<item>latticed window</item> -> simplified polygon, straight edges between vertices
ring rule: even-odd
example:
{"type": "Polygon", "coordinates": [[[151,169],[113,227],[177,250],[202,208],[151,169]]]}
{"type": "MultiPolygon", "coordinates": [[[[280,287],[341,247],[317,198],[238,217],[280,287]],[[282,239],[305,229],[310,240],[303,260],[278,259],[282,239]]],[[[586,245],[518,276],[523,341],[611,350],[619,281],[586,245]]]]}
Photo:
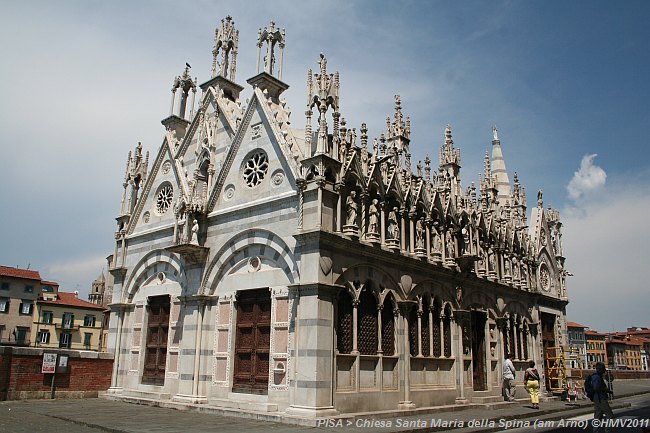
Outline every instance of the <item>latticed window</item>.
{"type": "Polygon", "coordinates": [[[511,318],[509,322],[508,343],[508,348],[510,349],[510,353],[515,359],[517,358],[517,354],[515,352],[516,348],[514,343],[515,341],[515,327],[514,320],[511,316],[511,318]]]}
{"type": "Polygon", "coordinates": [[[425,308],[422,313],[421,320],[421,332],[422,356],[431,356],[430,349],[430,332],[429,313],[429,309],[425,308]]]}
{"type": "Polygon", "coordinates": [[[357,330],[358,342],[357,346],[360,353],[364,355],[373,355],[377,354],[378,344],[378,331],[377,308],[376,300],[370,290],[364,290],[361,295],[358,310],[358,326],[357,330]]]}
{"type": "Polygon", "coordinates": [[[262,151],[258,151],[251,156],[246,162],[243,171],[243,177],[247,186],[251,188],[259,185],[267,174],[269,163],[266,154],[262,151]]]}
{"type": "Polygon", "coordinates": [[[522,334],[520,324],[521,323],[517,322],[515,330],[515,332],[517,335],[516,343],[517,359],[525,359],[525,357],[523,357],[522,346],[522,334]]]}
{"type": "Polygon", "coordinates": [[[337,345],[339,353],[344,353],[346,354],[351,352],[353,347],[353,309],[352,300],[348,292],[344,291],[339,294],[338,307],[337,340],[337,345]]]}
{"type": "Polygon", "coordinates": [[[387,298],[383,305],[383,308],[381,313],[382,331],[382,351],[385,356],[393,356],[395,352],[395,325],[394,314],[391,302],[387,298]]]}
{"type": "Polygon", "coordinates": [[[444,357],[451,357],[452,352],[451,349],[451,310],[449,306],[445,310],[445,315],[443,324],[444,332],[444,357]]]}
{"type": "Polygon", "coordinates": [[[409,348],[411,356],[418,356],[418,321],[417,312],[415,309],[411,309],[408,318],[409,344],[409,348]]]}
{"type": "Polygon", "coordinates": [[[528,331],[527,333],[528,328],[527,324],[524,322],[523,326],[522,337],[523,355],[524,359],[528,359],[529,356],[528,351],[528,331]]]}
{"type": "Polygon", "coordinates": [[[433,356],[437,357],[441,357],[441,341],[440,310],[440,305],[435,305],[432,312],[433,322],[433,329],[432,327],[433,335],[433,356]]]}

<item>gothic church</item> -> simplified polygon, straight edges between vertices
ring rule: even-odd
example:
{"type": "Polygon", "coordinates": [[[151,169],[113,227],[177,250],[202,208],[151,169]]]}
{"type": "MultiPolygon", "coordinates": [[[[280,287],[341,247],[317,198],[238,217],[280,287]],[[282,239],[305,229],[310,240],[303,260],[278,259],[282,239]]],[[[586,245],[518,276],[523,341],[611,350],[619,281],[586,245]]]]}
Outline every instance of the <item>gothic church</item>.
{"type": "Polygon", "coordinates": [[[199,86],[188,67],[173,81],[170,114],[162,122],[167,132],[151,161],[139,143],[128,157],[110,271],[113,278],[109,350],[116,352],[110,394],[117,398],[138,398],[304,417],[491,401],[501,393],[501,364],[505,353],[512,353],[520,375],[531,359],[543,365],[543,348],[565,344],[567,298],[559,212],[544,208],[541,190],[529,217],[525,192],[515,174],[510,182],[496,128],[492,132],[492,150],[478,185],[461,185],[460,154],[448,125],[442,135],[438,165],[428,158],[413,171],[410,150],[411,125],[398,95],[384,132],[372,140],[364,123],[352,128],[342,116],[339,72],[329,73],[326,56],[320,55],[318,71],[307,71],[308,101],[304,123],[293,120],[282,94],[290,87],[281,80],[285,32],[272,23],[258,32],[256,75],[246,80],[249,100],[242,105],[243,86],[236,79],[239,32],[227,16],[215,32],[211,78],[199,86]]]}

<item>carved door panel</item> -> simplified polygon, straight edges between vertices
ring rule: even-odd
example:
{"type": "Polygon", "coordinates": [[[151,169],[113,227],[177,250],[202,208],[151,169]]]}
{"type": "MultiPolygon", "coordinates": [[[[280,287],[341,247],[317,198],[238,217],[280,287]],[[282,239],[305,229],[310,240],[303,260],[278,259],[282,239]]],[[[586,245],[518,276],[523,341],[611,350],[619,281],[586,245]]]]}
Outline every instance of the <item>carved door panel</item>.
{"type": "Polygon", "coordinates": [[[160,296],[150,297],[147,307],[148,311],[147,332],[145,348],[145,358],[142,382],[147,384],[160,385],[164,384],[166,362],[170,309],[170,295],[160,296]]]}
{"type": "Polygon", "coordinates": [[[260,289],[258,290],[248,290],[240,292],[237,299],[237,315],[234,370],[233,391],[260,394],[268,393],[271,310],[271,301],[269,289],[260,289]]]}

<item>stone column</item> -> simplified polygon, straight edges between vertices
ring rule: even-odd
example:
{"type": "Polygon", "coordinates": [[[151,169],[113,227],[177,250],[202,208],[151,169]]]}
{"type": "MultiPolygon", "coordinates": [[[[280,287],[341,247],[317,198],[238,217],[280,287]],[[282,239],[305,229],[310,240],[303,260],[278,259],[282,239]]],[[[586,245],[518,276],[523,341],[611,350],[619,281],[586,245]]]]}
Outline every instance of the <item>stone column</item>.
{"type": "Polygon", "coordinates": [[[414,219],[415,215],[411,213],[409,215],[409,226],[410,230],[409,237],[409,245],[410,243],[409,252],[413,255],[415,251],[414,230],[414,219]]]}
{"type": "Polygon", "coordinates": [[[408,312],[411,307],[410,303],[401,303],[399,311],[401,319],[399,322],[401,326],[401,355],[402,375],[404,394],[404,399],[398,403],[398,409],[410,409],[415,408],[415,404],[410,399],[410,353],[408,339],[408,312]]]}
{"type": "Polygon", "coordinates": [[[459,389],[459,393],[455,400],[456,404],[466,404],[468,401],[464,393],[464,378],[465,366],[463,344],[463,321],[467,319],[464,316],[464,312],[457,311],[455,316],[456,322],[456,330],[455,361],[458,368],[457,382],[459,389]]]}
{"type": "Polygon", "coordinates": [[[295,353],[302,355],[294,357],[294,379],[292,383],[293,390],[286,413],[308,418],[331,416],[337,413],[333,405],[333,396],[334,340],[333,336],[334,318],[334,294],[337,289],[333,287],[320,284],[301,285],[290,288],[297,294],[299,304],[295,321],[294,346],[295,353]]]}
{"type": "Polygon", "coordinates": [[[401,230],[400,234],[401,240],[400,239],[401,245],[401,250],[404,252],[408,251],[407,250],[405,234],[406,234],[405,225],[406,227],[404,215],[405,217],[405,211],[401,211],[403,212],[400,212],[400,222],[401,230]]]}
{"type": "Polygon", "coordinates": [[[378,330],[378,344],[377,353],[379,354],[383,354],[382,341],[382,316],[383,304],[378,304],[377,307],[378,330]]]}
{"type": "Polygon", "coordinates": [[[417,337],[418,345],[418,352],[417,356],[422,358],[422,318],[423,312],[421,308],[418,308],[417,314],[418,320],[418,339],[417,337]]]}
{"type": "Polygon", "coordinates": [[[198,299],[197,306],[198,311],[197,326],[195,345],[195,350],[194,371],[192,395],[195,399],[197,403],[207,403],[207,398],[204,396],[199,396],[200,365],[201,356],[202,336],[203,321],[205,306],[205,299],[198,299]]]}
{"type": "Polygon", "coordinates": [[[120,364],[121,360],[121,353],[122,337],[124,322],[125,309],[123,305],[117,305],[114,310],[117,316],[116,344],[115,349],[113,368],[110,388],[108,390],[109,393],[119,393],[122,391],[122,387],[118,385],[120,364]]]}
{"type": "Polygon", "coordinates": [[[385,245],[386,222],[386,218],[385,212],[387,207],[387,203],[386,202],[382,202],[381,204],[380,202],[380,208],[381,218],[380,223],[381,229],[380,227],[381,236],[380,234],[381,244],[385,245]]]}

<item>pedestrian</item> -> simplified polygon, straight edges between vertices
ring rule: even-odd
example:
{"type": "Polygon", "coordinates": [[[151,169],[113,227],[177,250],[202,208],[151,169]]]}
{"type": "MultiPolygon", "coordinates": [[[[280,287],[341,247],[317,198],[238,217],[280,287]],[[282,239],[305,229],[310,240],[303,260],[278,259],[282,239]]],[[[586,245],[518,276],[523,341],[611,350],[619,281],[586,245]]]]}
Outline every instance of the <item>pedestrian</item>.
{"type": "Polygon", "coordinates": [[[532,407],[535,409],[539,409],[539,400],[540,380],[540,376],[535,366],[535,362],[531,360],[529,363],[529,368],[525,370],[524,378],[524,382],[531,399],[532,407]]]}
{"type": "Polygon", "coordinates": [[[608,420],[614,419],[614,415],[608,401],[609,395],[612,391],[608,388],[604,375],[606,372],[606,368],[603,362],[598,362],[596,365],[596,372],[590,376],[590,386],[593,392],[593,396],[591,398],[594,404],[594,420],[602,420],[606,414],[608,420]]]}
{"type": "Polygon", "coordinates": [[[516,388],[515,375],[516,371],[514,366],[512,362],[512,354],[508,353],[505,358],[503,365],[503,390],[504,398],[506,401],[515,402],[515,386],[516,388]]]}

